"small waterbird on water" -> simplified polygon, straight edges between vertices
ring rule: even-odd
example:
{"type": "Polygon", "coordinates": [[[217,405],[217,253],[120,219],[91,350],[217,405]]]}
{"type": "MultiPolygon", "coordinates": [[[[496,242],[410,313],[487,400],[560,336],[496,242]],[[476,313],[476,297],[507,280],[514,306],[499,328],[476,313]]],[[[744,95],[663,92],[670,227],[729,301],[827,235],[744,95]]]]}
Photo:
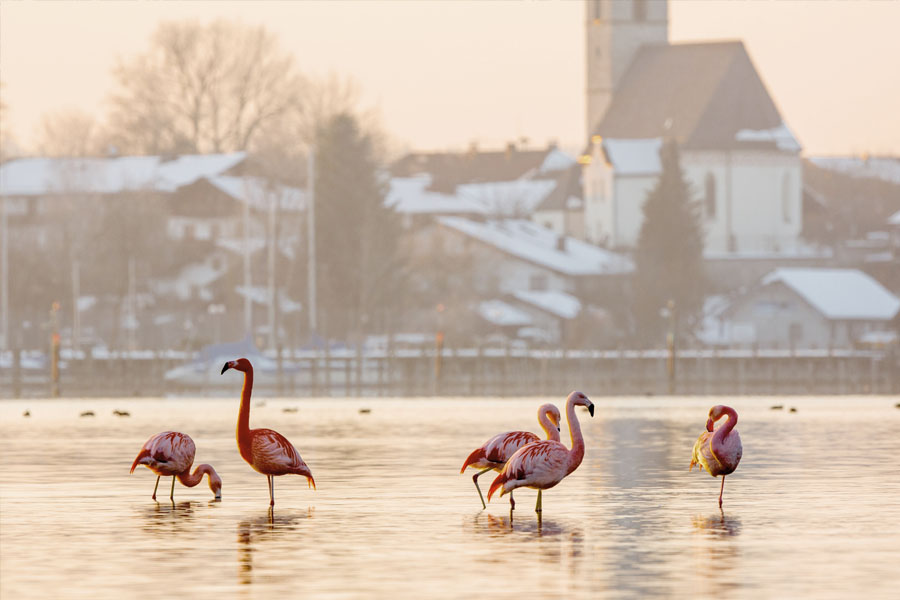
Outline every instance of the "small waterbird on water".
{"type": "Polygon", "coordinates": [[[194,487],[201,482],[204,474],[208,475],[208,484],[217,499],[221,499],[222,480],[212,466],[208,464],[201,464],[190,474],[190,469],[193,463],[195,455],[195,445],[190,436],[179,432],[167,431],[151,436],[144,444],[131,467],[131,474],[138,465],[144,465],[158,475],[152,498],[156,500],[156,493],[161,476],[172,476],[172,487],[170,493],[170,499],[174,500],[174,487],[176,478],[187,487],[194,487]]]}
{"type": "MultiPolygon", "coordinates": [[[[579,467],[584,455],[585,447],[580,425],[575,413],[575,405],[585,406],[593,418],[594,406],[584,393],[574,391],[569,394],[566,405],[566,412],[572,444],[571,451],[558,441],[550,440],[539,441],[528,444],[516,451],[509,459],[503,469],[493,482],[488,493],[488,502],[499,488],[501,497],[519,487],[529,487],[538,490],[535,512],[542,513],[542,490],[552,488],[579,467]]],[[[511,496],[511,510],[515,507],[511,496]]]]}
{"type": "Polygon", "coordinates": [[[267,476],[270,498],[270,506],[274,506],[274,476],[297,474],[307,478],[309,486],[315,489],[315,483],[311,471],[290,441],[280,434],[270,429],[249,429],[250,400],[253,382],[253,369],[249,359],[241,358],[233,361],[226,362],[221,371],[222,375],[231,368],[244,373],[244,379],[236,433],[238,447],[242,458],[256,471],[267,476]]]}
{"type": "MultiPolygon", "coordinates": [[[[472,478],[484,508],[487,508],[478,483],[478,477],[490,470],[500,471],[512,455],[524,445],[541,440],[538,436],[530,432],[522,431],[511,431],[495,435],[470,454],[460,470],[461,474],[469,467],[480,469],[472,478]]],[[[559,441],[560,411],[555,405],[548,403],[538,407],[538,420],[540,425],[545,432],[548,440],[559,441]]],[[[510,494],[511,505],[514,506],[513,496],[510,494]]]]}
{"type": "Polygon", "coordinates": [[[722,481],[718,503],[722,508],[725,476],[735,471],[742,457],[742,446],[739,434],[734,428],[737,423],[738,414],[733,408],[722,405],[716,405],[709,410],[706,430],[698,438],[693,447],[692,458],[689,470],[697,463],[713,477],[722,476],[722,481]],[[724,416],[727,417],[727,421],[714,431],[714,423],[724,416]]]}

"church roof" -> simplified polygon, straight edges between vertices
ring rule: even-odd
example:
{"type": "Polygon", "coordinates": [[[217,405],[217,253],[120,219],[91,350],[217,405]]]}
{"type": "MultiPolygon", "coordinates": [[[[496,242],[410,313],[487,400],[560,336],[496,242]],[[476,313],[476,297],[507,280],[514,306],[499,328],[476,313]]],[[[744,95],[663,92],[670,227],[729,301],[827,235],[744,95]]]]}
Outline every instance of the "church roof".
{"type": "Polygon", "coordinates": [[[646,45],[639,50],[614,95],[610,106],[596,130],[603,138],[630,139],[674,137],[681,147],[696,149],[725,149],[748,148],[776,149],[794,153],[799,152],[799,145],[785,125],[780,114],[740,40],[724,42],[646,45]]]}

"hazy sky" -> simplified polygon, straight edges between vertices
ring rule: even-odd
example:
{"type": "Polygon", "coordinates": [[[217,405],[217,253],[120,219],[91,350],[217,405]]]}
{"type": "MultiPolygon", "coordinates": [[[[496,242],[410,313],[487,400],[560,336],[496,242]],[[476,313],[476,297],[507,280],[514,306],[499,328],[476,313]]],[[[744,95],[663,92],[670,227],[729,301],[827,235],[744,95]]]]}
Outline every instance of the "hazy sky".
{"type": "MultiPolygon", "coordinates": [[[[8,129],[27,147],[42,113],[73,107],[104,114],[104,100],[112,84],[110,69],[118,56],[131,56],[145,49],[151,33],[162,20],[229,18],[265,26],[277,34],[303,70],[316,74],[334,72],[354,78],[361,86],[366,104],[378,108],[386,130],[400,141],[418,149],[460,148],[477,139],[483,148],[526,135],[537,146],[554,139],[567,146],[580,147],[584,125],[584,5],[576,0],[466,1],[148,2],[0,0],[0,76],[8,129]]],[[[784,117],[801,142],[806,154],[900,153],[900,1],[676,0],[670,2],[670,39],[674,41],[742,38],[784,117]]]]}

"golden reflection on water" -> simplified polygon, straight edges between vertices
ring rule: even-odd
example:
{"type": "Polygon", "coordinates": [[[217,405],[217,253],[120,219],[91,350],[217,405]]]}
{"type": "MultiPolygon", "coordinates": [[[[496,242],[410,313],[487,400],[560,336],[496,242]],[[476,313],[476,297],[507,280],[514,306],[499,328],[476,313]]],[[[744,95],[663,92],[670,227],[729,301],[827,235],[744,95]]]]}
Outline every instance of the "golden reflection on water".
{"type": "Polygon", "coordinates": [[[254,408],[250,424],[275,428],[293,441],[316,475],[319,491],[309,490],[301,477],[279,477],[276,507],[269,511],[267,481],[239,459],[233,435],[236,401],[116,400],[133,418],[119,421],[98,400],[30,403],[32,417],[22,420],[23,405],[0,402],[0,598],[154,598],[177,573],[178,590],[188,597],[332,597],[393,599],[519,597],[788,597],[845,598],[864,588],[869,598],[890,597],[900,583],[900,464],[900,415],[890,399],[790,400],[802,409],[792,415],[767,410],[776,399],[596,399],[596,418],[582,420],[587,450],[583,466],[543,496],[544,513],[533,512],[534,490],[517,489],[517,511],[496,497],[483,511],[469,476],[457,472],[470,448],[501,430],[533,428],[534,408],[546,399],[379,400],[370,414],[360,417],[355,402],[274,399],[254,408]],[[156,502],[150,499],[154,477],[148,472],[127,474],[135,452],[150,434],[175,427],[191,434],[197,445],[197,461],[211,463],[224,479],[224,499],[215,502],[206,486],[178,488],[172,502],[162,481],[156,502]],[[686,471],[691,449],[711,402],[736,406],[745,450],[742,464],[730,478],[724,511],[717,510],[718,480],[686,471]],[[99,415],[88,424],[76,415],[90,407],[99,415]],[[282,406],[299,404],[298,415],[282,416],[282,406]]]}

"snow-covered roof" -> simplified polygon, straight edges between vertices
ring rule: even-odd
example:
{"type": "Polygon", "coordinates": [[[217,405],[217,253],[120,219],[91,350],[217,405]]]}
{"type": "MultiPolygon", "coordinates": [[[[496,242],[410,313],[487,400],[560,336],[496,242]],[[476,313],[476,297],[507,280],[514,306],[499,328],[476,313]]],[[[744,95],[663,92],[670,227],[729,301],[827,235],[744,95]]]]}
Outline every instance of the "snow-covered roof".
{"type": "Polygon", "coordinates": [[[468,200],[482,206],[487,214],[512,217],[531,215],[537,207],[557,186],[557,181],[553,179],[523,179],[521,180],[462,184],[457,186],[456,194],[459,198],[468,200]]]}
{"type": "Polygon", "coordinates": [[[868,178],[875,178],[900,185],[900,157],[810,157],[810,162],[823,169],[840,172],[853,177],[868,178]]]}
{"type": "Polygon", "coordinates": [[[478,305],[477,312],[482,318],[491,323],[500,326],[519,326],[530,325],[532,321],[531,317],[525,312],[505,302],[496,299],[482,302],[478,305]]]}
{"type": "Polygon", "coordinates": [[[748,129],[741,129],[735,133],[735,140],[741,142],[773,142],[777,148],[789,152],[798,152],[802,149],[793,134],[783,121],[777,126],[772,128],[760,130],[748,129]]]}
{"type": "Polygon", "coordinates": [[[552,148],[547,154],[538,170],[541,174],[563,171],[569,168],[576,163],[575,158],[557,148],[552,148]]]}
{"type": "MultiPolygon", "coordinates": [[[[265,286],[247,286],[239,285],[235,287],[235,292],[242,297],[250,299],[254,303],[261,305],[267,305],[270,297],[269,289],[265,286]]],[[[278,290],[278,305],[281,312],[286,314],[300,311],[302,308],[302,304],[289,298],[284,290],[278,290]]]]}
{"type": "Polygon", "coordinates": [[[547,312],[565,319],[574,319],[580,313],[582,306],[580,300],[574,296],[564,292],[555,290],[521,290],[513,293],[515,298],[525,303],[529,304],[547,312]]]}
{"type": "Polygon", "coordinates": [[[888,219],[888,224],[893,225],[900,225],[900,211],[897,211],[897,212],[891,215],[888,219]]]}
{"type": "Polygon", "coordinates": [[[218,175],[207,178],[210,183],[225,193],[242,202],[247,203],[253,208],[259,210],[265,210],[269,208],[270,199],[275,198],[278,203],[280,210],[296,212],[305,210],[306,194],[304,190],[273,183],[263,178],[246,176],[242,177],[218,175]]]}
{"type": "Polygon", "coordinates": [[[471,214],[486,214],[486,208],[482,203],[457,195],[431,191],[427,189],[431,184],[432,177],[426,174],[409,177],[394,177],[389,180],[389,190],[384,203],[393,208],[396,212],[404,214],[430,214],[434,215],[471,214]]]}
{"type": "Polygon", "coordinates": [[[521,259],[567,275],[601,275],[629,273],[633,271],[633,263],[626,257],[570,237],[561,238],[551,230],[524,219],[512,219],[475,221],[459,217],[442,217],[437,220],[443,225],[486,243],[521,259]]]}
{"type": "Polygon", "coordinates": [[[782,283],[794,291],[828,319],[890,320],[900,311],[900,300],[869,275],[857,269],[798,268],[778,268],[766,275],[761,281],[763,285],[782,283]]]}
{"type": "Polygon", "coordinates": [[[152,190],[169,192],[202,178],[217,175],[226,171],[244,160],[245,153],[238,152],[228,154],[186,155],[167,160],[159,156],[132,156],[113,158],[24,158],[11,161],[0,166],[0,196],[30,196],[69,193],[113,194],[128,191],[152,190]]]}
{"type": "Polygon", "coordinates": [[[617,175],[658,175],[662,169],[659,153],[662,146],[662,138],[634,139],[620,139],[604,138],[602,144],[607,157],[617,175]]]}

